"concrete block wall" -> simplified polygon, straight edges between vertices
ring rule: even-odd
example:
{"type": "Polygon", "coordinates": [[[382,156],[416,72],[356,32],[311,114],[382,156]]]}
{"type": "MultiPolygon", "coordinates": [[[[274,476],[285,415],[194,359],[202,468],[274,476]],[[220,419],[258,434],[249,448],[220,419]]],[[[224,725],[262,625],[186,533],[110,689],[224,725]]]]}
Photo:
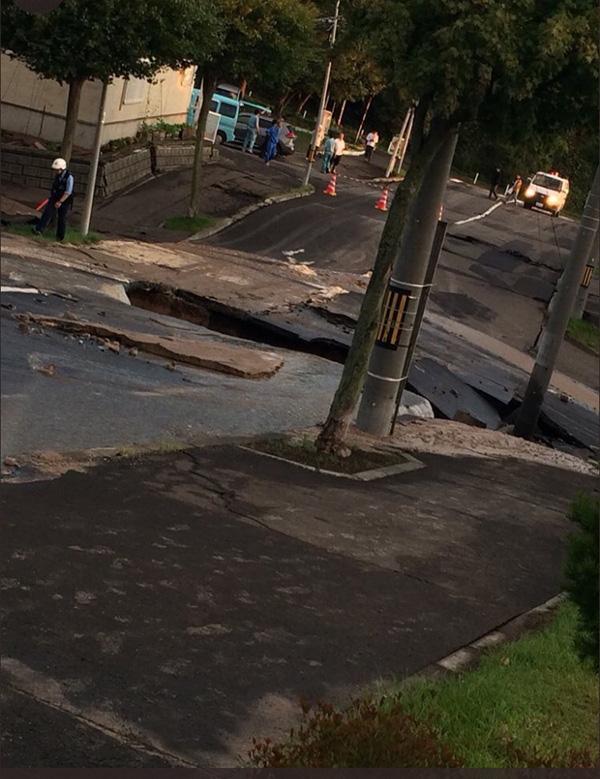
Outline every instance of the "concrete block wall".
{"type": "MultiPolygon", "coordinates": [[[[3,146],[1,156],[1,182],[49,190],[54,176],[50,166],[56,154],[52,152],[17,147],[3,146]]],[[[100,160],[96,184],[96,197],[104,197],[114,194],[124,188],[152,175],[150,149],[143,149],[117,158],[100,160]]],[[[68,166],[75,178],[75,191],[77,197],[83,197],[88,184],[89,161],[73,158],[68,166]]]]}
{"type": "Polygon", "coordinates": [[[132,153],[111,159],[104,160],[99,171],[103,196],[110,196],[152,175],[151,154],[148,148],[131,151],[132,153]]]}
{"type": "MultiPolygon", "coordinates": [[[[96,197],[101,198],[111,196],[151,176],[156,172],[163,172],[192,166],[194,154],[194,145],[187,143],[174,143],[133,150],[129,153],[113,157],[105,155],[100,161],[96,184],[96,197]]],[[[1,149],[1,181],[49,191],[54,175],[50,166],[57,153],[41,150],[3,145],[1,149]]],[[[89,167],[89,160],[73,158],[68,166],[75,178],[75,190],[77,198],[82,198],[87,187],[89,167]]],[[[215,161],[218,157],[218,149],[211,150],[211,146],[205,146],[203,152],[204,159],[215,161]]]]}
{"type": "MultiPolygon", "coordinates": [[[[160,173],[168,171],[192,166],[194,158],[194,142],[180,142],[171,144],[155,144],[151,147],[153,160],[153,169],[155,173],[160,173]]],[[[217,159],[219,152],[217,148],[214,149],[208,145],[203,146],[203,160],[208,161],[213,161],[217,159]]]]}

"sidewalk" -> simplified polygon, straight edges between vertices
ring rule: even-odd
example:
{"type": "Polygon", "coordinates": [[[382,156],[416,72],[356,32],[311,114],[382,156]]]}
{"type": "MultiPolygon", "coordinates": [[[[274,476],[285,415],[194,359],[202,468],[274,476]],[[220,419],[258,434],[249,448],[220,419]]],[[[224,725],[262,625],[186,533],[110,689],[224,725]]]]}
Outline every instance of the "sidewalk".
{"type": "Polygon", "coordinates": [[[109,463],[86,474],[70,473],[54,481],[6,486],[3,492],[6,557],[2,597],[6,735],[4,767],[181,765],[235,767],[255,736],[277,735],[295,722],[300,696],[338,701],[387,675],[409,675],[558,593],[568,524],[563,515],[576,491],[595,489],[594,476],[511,458],[451,457],[419,451],[423,469],[366,483],[319,474],[239,448],[233,442],[182,453],[109,463]]]}
{"type": "MultiPolygon", "coordinates": [[[[181,240],[194,232],[165,229],[163,224],[169,217],[187,216],[191,189],[192,168],[184,168],[156,176],[105,201],[98,201],[94,209],[91,228],[98,232],[157,242],[168,242],[181,240]]],[[[244,207],[260,202],[269,197],[299,188],[302,182],[298,170],[282,159],[267,168],[257,155],[252,156],[235,149],[221,147],[219,161],[204,165],[201,202],[201,211],[216,220],[233,215],[244,207]]],[[[14,215],[14,201],[33,207],[48,195],[44,190],[18,187],[12,184],[3,186],[2,210],[8,218],[14,215]]],[[[78,192],[71,221],[76,226],[83,201],[84,192],[78,192]]]]}

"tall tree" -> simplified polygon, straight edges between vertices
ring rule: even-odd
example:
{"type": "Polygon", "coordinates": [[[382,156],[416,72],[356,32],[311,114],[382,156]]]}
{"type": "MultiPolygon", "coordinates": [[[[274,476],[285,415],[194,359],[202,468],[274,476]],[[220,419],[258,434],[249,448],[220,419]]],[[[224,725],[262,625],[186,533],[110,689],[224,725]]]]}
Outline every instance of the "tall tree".
{"type": "MultiPolygon", "coordinates": [[[[417,102],[408,173],[398,187],[389,212],[343,373],[325,424],[317,441],[320,449],[340,454],[348,453],[344,441],[358,400],[378,326],[383,296],[410,207],[426,182],[427,171],[439,148],[460,123],[484,119],[483,130],[508,111],[517,123],[522,109],[535,122],[550,89],[557,100],[564,85],[571,84],[575,73],[585,80],[587,94],[597,71],[597,51],[592,0],[373,0],[356,0],[351,10],[365,31],[371,34],[373,50],[389,82],[405,100],[417,102]]],[[[565,125],[577,123],[576,115],[564,115],[559,100],[555,110],[565,125]]],[[[568,102],[577,104],[579,97],[568,97],[568,102]]]]}
{"type": "Polygon", "coordinates": [[[83,84],[88,80],[98,79],[105,82],[119,76],[149,79],[163,66],[184,67],[193,63],[192,52],[196,53],[201,48],[208,52],[218,45],[218,30],[212,0],[63,0],[59,7],[44,15],[32,15],[19,8],[13,0],[4,0],[1,11],[2,33],[2,47],[10,56],[18,59],[41,77],[55,80],[68,86],[67,108],[61,154],[67,159],[71,157],[83,84]]]}
{"type": "Polygon", "coordinates": [[[199,48],[197,55],[197,62],[203,82],[203,100],[199,116],[196,134],[196,147],[189,212],[191,217],[198,215],[200,209],[202,150],[210,98],[219,79],[266,83],[276,90],[282,90],[293,84],[305,67],[312,52],[314,23],[316,10],[312,2],[297,0],[215,0],[215,6],[222,35],[222,42],[218,50],[206,53],[199,48]]]}

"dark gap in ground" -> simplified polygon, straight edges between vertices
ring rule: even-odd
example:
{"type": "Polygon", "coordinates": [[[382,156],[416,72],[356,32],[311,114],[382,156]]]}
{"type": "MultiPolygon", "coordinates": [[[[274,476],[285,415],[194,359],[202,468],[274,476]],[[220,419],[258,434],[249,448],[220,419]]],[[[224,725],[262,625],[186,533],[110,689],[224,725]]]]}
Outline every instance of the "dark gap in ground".
{"type": "Polygon", "coordinates": [[[325,339],[308,339],[268,321],[254,316],[246,312],[194,294],[184,290],[172,289],[159,284],[150,284],[143,282],[133,282],[126,287],[126,294],[133,305],[148,311],[184,320],[222,334],[270,346],[315,355],[343,365],[348,351],[346,345],[325,339]]]}
{"type": "MultiPolygon", "coordinates": [[[[207,298],[183,290],[170,288],[160,284],[141,282],[133,282],[126,286],[126,292],[132,305],[151,312],[169,316],[196,324],[221,334],[261,344],[317,356],[343,365],[349,348],[343,343],[325,339],[309,339],[267,320],[207,298]]],[[[541,414],[537,440],[550,445],[564,444],[582,447],[580,443],[550,422],[546,415],[541,414]]],[[[520,403],[519,398],[512,398],[508,404],[491,397],[477,387],[472,387],[476,392],[493,404],[505,424],[511,424],[520,403]]],[[[316,312],[330,321],[339,320],[336,324],[348,326],[345,316],[333,314],[329,317],[322,309],[316,312]]],[[[435,418],[447,418],[433,404],[435,418]]],[[[419,393],[408,380],[407,389],[419,393]]]]}

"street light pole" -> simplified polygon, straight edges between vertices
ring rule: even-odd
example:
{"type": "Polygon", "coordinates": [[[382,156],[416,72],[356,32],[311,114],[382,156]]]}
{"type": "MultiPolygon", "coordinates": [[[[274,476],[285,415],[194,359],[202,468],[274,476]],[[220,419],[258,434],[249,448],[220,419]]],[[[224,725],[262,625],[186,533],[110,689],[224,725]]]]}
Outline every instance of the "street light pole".
{"type": "MultiPolygon", "coordinates": [[[[309,147],[307,159],[307,164],[303,181],[303,187],[309,184],[311,173],[315,158],[316,149],[318,145],[319,134],[323,121],[323,117],[328,93],[332,67],[332,61],[330,57],[326,67],[325,74],[314,134],[309,147]]],[[[339,10],[341,0],[337,0],[336,3],[332,32],[330,38],[330,49],[335,43],[339,18],[339,10]]]]}
{"type": "Polygon", "coordinates": [[[89,231],[99,161],[102,139],[102,135],[105,119],[105,109],[108,84],[107,81],[103,82],[93,148],[92,157],[89,170],[87,187],[83,205],[80,230],[83,236],[87,235],[89,231]]]}
{"type": "Polygon", "coordinates": [[[573,309],[577,293],[600,224],[600,164],[596,170],[593,182],[584,206],[578,233],[569,259],[558,282],[556,292],[548,312],[548,318],[539,342],[535,364],[529,379],[523,402],[516,417],[515,434],[525,438],[531,437],[535,431],[545,396],[573,309]]]}

